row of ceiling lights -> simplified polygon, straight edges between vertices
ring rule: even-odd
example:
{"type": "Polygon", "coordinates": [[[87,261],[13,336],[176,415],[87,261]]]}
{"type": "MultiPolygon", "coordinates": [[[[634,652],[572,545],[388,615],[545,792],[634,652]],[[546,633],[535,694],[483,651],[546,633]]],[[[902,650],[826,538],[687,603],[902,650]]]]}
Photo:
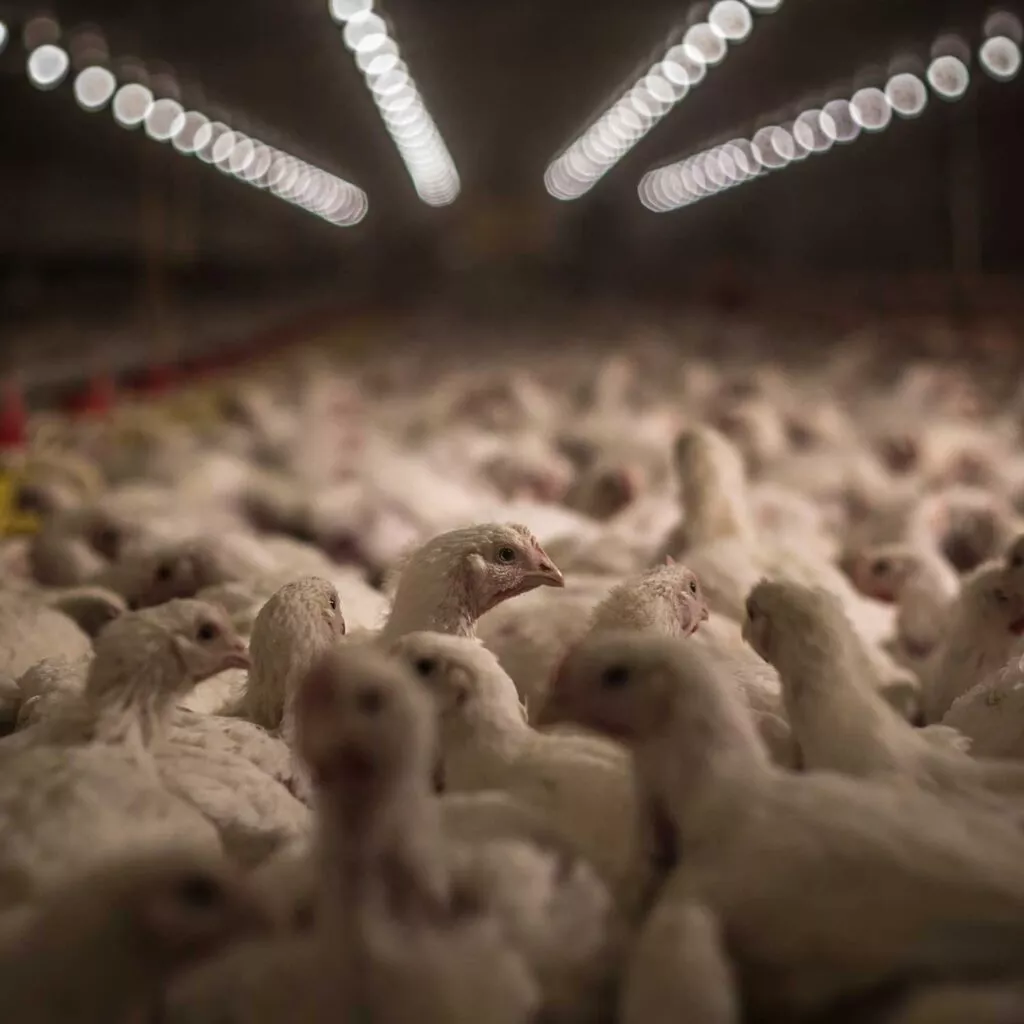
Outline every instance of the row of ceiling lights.
{"type": "Polygon", "coordinates": [[[548,193],[557,199],[569,200],[581,197],[607,173],[693,89],[704,80],[708,68],[718,64],[726,57],[730,44],[738,44],[749,36],[755,24],[751,11],[766,13],[776,10],[783,0],[719,0],[711,8],[705,21],[692,25],[678,44],[672,47],[634,83],[558,157],[547,168],[543,179],[548,193]]]}
{"type": "MultiPolygon", "coordinates": [[[[151,140],[172,144],[180,154],[193,155],[240,181],[264,190],[337,226],[352,226],[360,222],[369,210],[366,192],[340,177],[238,131],[195,110],[188,111],[174,98],[157,98],[147,86],[134,82],[119,84],[114,74],[104,64],[91,64],[78,71],[73,80],[74,97],[83,110],[97,112],[109,107],[116,122],[128,130],[142,127],[151,140]]],[[[32,47],[27,58],[27,74],[33,85],[42,90],[56,89],[68,78],[72,62],[68,51],[52,42],[32,47]]],[[[0,22],[0,50],[6,42],[9,30],[0,22]]]]}
{"type": "Polygon", "coordinates": [[[458,196],[461,184],[453,159],[411,76],[397,44],[389,35],[386,21],[373,11],[373,0],[330,0],[331,17],[343,25],[343,41],[353,55],[387,130],[400,154],[420,198],[429,205],[440,206],[452,203],[458,196]]]}
{"type": "MultiPolygon", "coordinates": [[[[873,87],[860,88],[848,99],[834,99],[822,108],[805,110],[791,124],[764,126],[749,139],[739,138],[706,150],[674,164],[652,170],[641,179],[638,190],[642,204],[654,212],[674,211],[814,155],[828,152],[834,145],[854,142],[863,132],[874,133],[884,131],[892,122],[895,114],[904,119],[920,116],[928,105],[928,85],[939,98],[956,102],[966,94],[972,78],[966,62],[948,52],[937,57],[929,64],[924,80],[908,71],[892,75],[884,90],[873,87]]],[[[1022,57],[1019,44],[1008,35],[990,30],[978,53],[981,66],[994,80],[1009,81],[1020,71],[1022,57]]]]}
{"type": "MultiPolygon", "coordinates": [[[[118,84],[112,72],[98,64],[83,68],[74,79],[74,94],[81,108],[96,112],[110,104],[116,121],[127,129],[143,125],[148,136],[214,165],[242,181],[260,187],[341,227],[360,222],[368,210],[367,196],[357,186],[194,111],[187,111],[174,99],[158,99],[141,83],[118,84]]],[[[737,139],[644,175],[639,187],[641,202],[659,213],[682,207],[841,143],[852,142],[862,131],[884,131],[894,116],[915,117],[927,106],[927,90],[921,78],[906,72],[892,76],[885,89],[861,88],[848,100],[834,100],[819,109],[804,110],[790,125],[762,127],[750,140],[737,139]]],[[[717,0],[705,21],[697,24],[546,169],[547,192],[559,199],[576,199],[590,189],[726,55],[729,43],[745,40],[754,26],[751,11],[775,11],[783,0],[717,0]]],[[[459,176],[446,146],[372,0],[329,0],[332,17],[343,25],[344,44],[351,50],[421,198],[432,206],[449,204],[460,194],[459,176]]],[[[1021,24],[1011,15],[999,12],[988,19],[978,57],[983,70],[998,81],[1009,81],[1021,70],[1021,24]]],[[[29,78],[40,89],[56,88],[67,76],[72,62],[66,50],[47,42],[31,50],[27,66],[29,78]]],[[[948,53],[934,58],[925,76],[935,94],[954,101],[967,91],[971,74],[963,59],[948,53]]],[[[0,21],[0,52],[10,36],[6,25],[0,21]]]]}

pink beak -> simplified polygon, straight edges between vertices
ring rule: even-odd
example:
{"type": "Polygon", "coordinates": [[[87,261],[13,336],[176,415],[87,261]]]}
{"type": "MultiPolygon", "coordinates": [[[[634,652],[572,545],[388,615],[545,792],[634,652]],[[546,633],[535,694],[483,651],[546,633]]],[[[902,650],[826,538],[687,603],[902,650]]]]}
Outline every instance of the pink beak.
{"type": "Polygon", "coordinates": [[[251,658],[244,641],[239,638],[231,643],[222,660],[224,667],[229,668],[247,669],[251,667],[251,658]]]}
{"type": "Polygon", "coordinates": [[[535,568],[524,573],[526,580],[537,585],[543,585],[561,588],[565,586],[564,576],[548,557],[542,553],[535,568]]]}

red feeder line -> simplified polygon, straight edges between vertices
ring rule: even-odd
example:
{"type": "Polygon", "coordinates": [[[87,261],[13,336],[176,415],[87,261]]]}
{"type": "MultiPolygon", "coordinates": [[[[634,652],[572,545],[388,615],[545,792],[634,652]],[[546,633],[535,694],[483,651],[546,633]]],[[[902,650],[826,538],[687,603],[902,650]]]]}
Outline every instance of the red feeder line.
{"type": "Polygon", "coordinates": [[[27,412],[21,389],[14,383],[9,381],[4,383],[0,389],[0,450],[24,447],[27,442],[27,412]]]}
{"type": "Polygon", "coordinates": [[[84,391],[72,399],[70,406],[72,413],[83,416],[105,417],[110,412],[116,402],[116,388],[112,376],[108,374],[99,374],[90,379],[84,391]]]}

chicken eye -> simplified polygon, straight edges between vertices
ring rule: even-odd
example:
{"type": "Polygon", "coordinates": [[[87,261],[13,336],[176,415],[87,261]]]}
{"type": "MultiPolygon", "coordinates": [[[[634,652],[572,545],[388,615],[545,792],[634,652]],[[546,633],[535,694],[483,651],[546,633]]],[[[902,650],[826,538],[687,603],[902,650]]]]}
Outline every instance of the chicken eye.
{"type": "Polygon", "coordinates": [[[417,659],[414,665],[415,670],[420,676],[427,677],[434,673],[437,667],[436,660],[425,657],[417,659]]]}
{"type": "Polygon", "coordinates": [[[384,698],[381,692],[377,689],[371,689],[362,690],[357,696],[356,701],[356,706],[361,713],[369,716],[373,716],[379,713],[382,709],[384,705],[384,698]]]}
{"type": "Polygon", "coordinates": [[[510,563],[514,561],[516,556],[515,550],[511,547],[507,546],[503,546],[498,550],[497,555],[498,560],[504,563],[510,563]]]}
{"type": "Polygon", "coordinates": [[[201,875],[192,875],[181,880],[177,888],[179,898],[182,902],[190,907],[200,909],[209,909],[216,906],[221,901],[223,893],[218,883],[209,877],[201,875]]]}
{"type": "Polygon", "coordinates": [[[117,553],[120,541],[120,536],[117,530],[107,526],[96,531],[93,545],[96,549],[110,557],[114,557],[117,553]]]}
{"type": "Polygon", "coordinates": [[[159,565],[155,572],[155,577],[158,582],[167,582],[173,577],[173,567],[170,563],[164,562],[159,565]]]}
{"type": "Polygon", "coordinates": [[[214,640],[219,635],[220,631],[218,627],[213,623],[209,622],[204,622],[198,627],[196,635],[198,640],[206,642],[214,640]]]}
{"type": "Polygon", "coordinates": [[[40,493],[36,488],[26,484],[17,490],[14,503],[16,508],[22,512],[35,512],[42,511],[44,503],[40,493]]]}
{"type": "Polygon", "coordinates": [[[698,583],[694,580],[690,580],[689,587],[690,591],[693,595],[697,595],[698,591],[698,583]]]}
{"type": "Polygon", "coordinates": [[[1008,603],[1009,599],[1006,593],[1001,588],[997,588],[992,592],[996,602],[1001,605],[1004,605],[1008,603]]]}
{"type": "Polygon", "coordinates": [[[625,666],[619,665],[613,665],[606,668],[601,677],[601,685],[607,689],[621,689],[629,682],[629,671],[625,666]]]}
{"type": "Polygon", "coordinates": [[[338,599],[336,595],[332,595],[329,600],[329,604],[332,611],[336,611],[338,607],[338,599]]]}
{"type": "Polygon", "coordinates": [[[887,575],[891,570],[891,563],[889,559],[885,558],[880,558],[873,563],[872,569],[873,575],[887,575]]]}

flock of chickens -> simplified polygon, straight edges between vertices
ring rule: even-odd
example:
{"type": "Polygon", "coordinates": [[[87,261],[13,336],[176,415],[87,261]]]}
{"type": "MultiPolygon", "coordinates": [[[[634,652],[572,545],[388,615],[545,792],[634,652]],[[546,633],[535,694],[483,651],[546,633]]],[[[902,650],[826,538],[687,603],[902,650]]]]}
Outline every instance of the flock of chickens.
{"type": "Polygon", "coordinates": [[[6,1024],[518,1024],[522,1023],[1021,1024],[1024,1006],[1024,403],[999,402],[964,370],[926,361],[891,367],[841,346],[812,366],[705,360],[652,340],[611,358],[488,356],[471,372],[434,353],[370,358],[357,371],[326,349],[300,349],[205,394],[205,419],[176,417],[154,406],[126,407],[97,423],[37,417],[16,466],[18,503],[39,528],[0,542],[0,1018],[6,1024]]]}

